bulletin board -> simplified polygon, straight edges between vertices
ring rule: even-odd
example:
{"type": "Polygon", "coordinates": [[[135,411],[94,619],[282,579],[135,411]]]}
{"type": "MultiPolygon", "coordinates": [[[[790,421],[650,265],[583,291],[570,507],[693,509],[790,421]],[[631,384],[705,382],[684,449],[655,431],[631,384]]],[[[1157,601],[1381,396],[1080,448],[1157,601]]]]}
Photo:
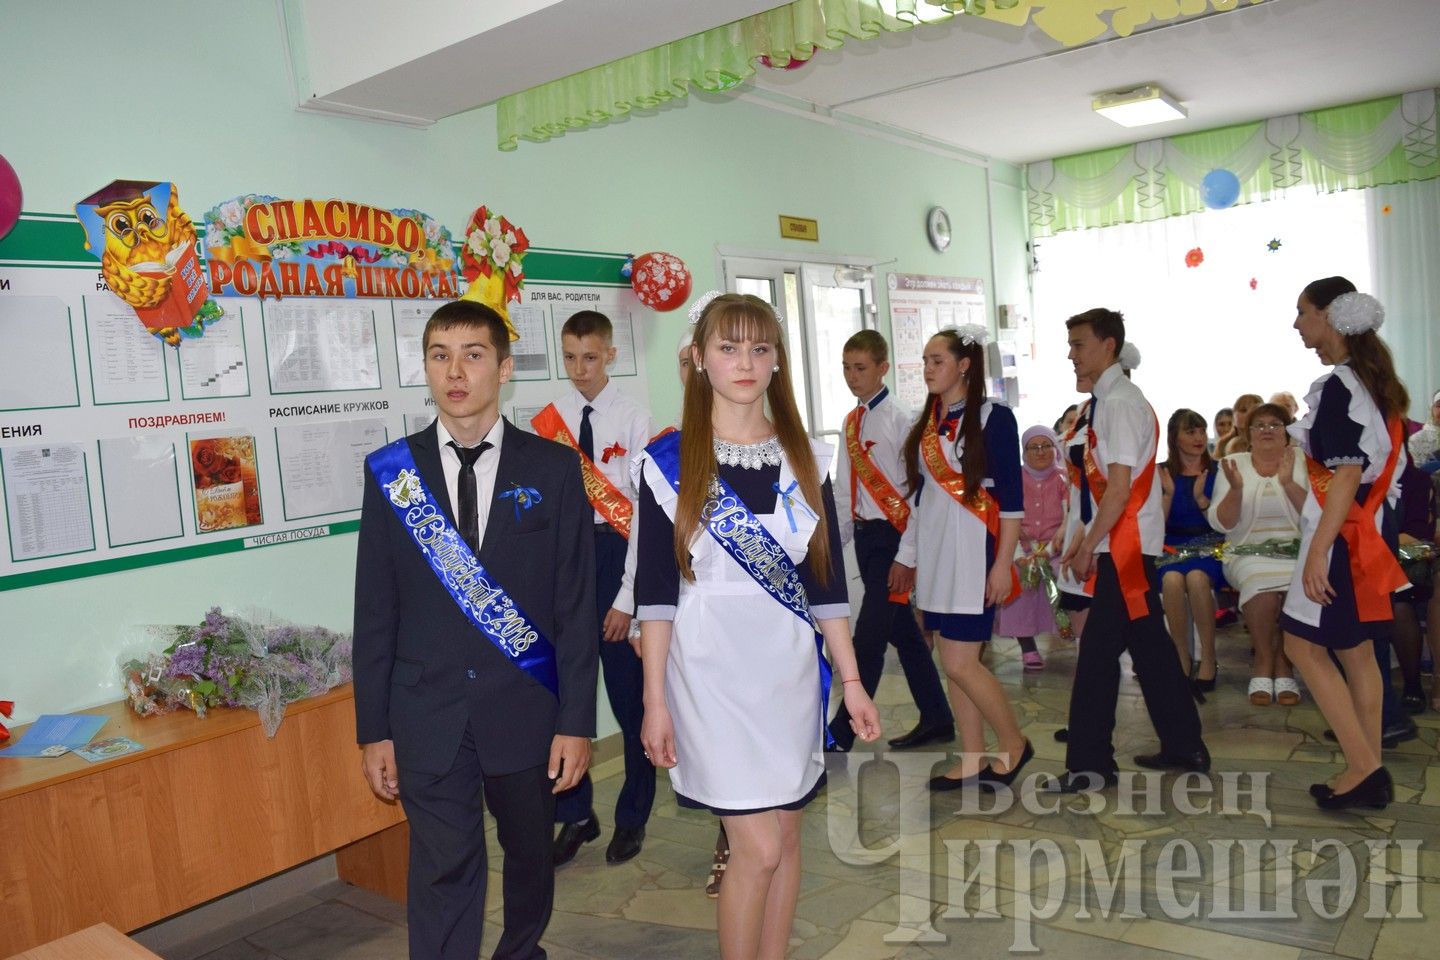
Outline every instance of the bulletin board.
{"type": "MultiPolygon", "coordinates": [[[[365,455],[390,440],[428,426],[436,413],[424,381],[421,336],[426,320],[442,300],[220,298],[225,316],[207,327],[203,336],[171,348],[146,331],[129,306],[108,290],[75,216],[26,213],[0,247],[0,591],[128,569],[351,533],[358,529],[365,455]]],[[[516,374],[501,394],[502,413],[527,430],[530,416],[570,388],[559,358],[559,326],[578,309],[600,310],[614,321],[617,358],[609,373],[635,398],[647,396],[641,343],[656,322],[619,274],[626,255],[531,247],[525,258],[526,283],[510,312],[521,338],[512,345],[516,374]]]]}
{"type": "Polygon", "coordinates": [[[887,281],[892,337],[892,365],[895,372],[898,399],[907,409],[918,410],[928,393],[923,376],[923,353],[926,342],[941,329],[968,324],[987,326],[987,311],[983,280],[978,279],[898,273],[888,273],[887,281]]]}

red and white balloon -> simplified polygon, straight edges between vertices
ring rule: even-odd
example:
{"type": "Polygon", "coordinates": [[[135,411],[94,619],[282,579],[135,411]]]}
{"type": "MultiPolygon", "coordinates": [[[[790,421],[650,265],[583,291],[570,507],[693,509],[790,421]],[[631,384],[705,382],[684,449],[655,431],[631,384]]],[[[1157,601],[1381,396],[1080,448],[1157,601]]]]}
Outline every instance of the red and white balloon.
{"type": "Polygon", "coordinates": [[[663,312],[678,308],[688,300],[692,286],[692,277],[683,260],[673,254],[662,252],[650,252],[634,257],[631,281],[632,288],[642,303],[655,310],[663,312]]]}
{"type": "Polygon", "coordinates": [[[4,157],[0,154],[0,238],[4,237],[15,225],[20,215],[22,198],[20,181],[14,169],[4,157]]]}

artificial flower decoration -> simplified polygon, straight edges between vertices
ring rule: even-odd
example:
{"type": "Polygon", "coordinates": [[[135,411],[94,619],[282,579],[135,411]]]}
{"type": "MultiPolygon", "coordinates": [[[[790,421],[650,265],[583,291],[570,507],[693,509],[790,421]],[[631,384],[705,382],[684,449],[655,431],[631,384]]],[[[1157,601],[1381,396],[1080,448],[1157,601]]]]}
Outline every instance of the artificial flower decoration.
{"type": "Polygon", "coordinates": [[[1282,244],[1278,237],[1269,241],[1266,246],[1269,252],[1276,252],[1281,248],[1282,244]]]}
{"type": "Polygon", "coordinates": [[[1258,280],[1252,277],[1249,282],[1249,286],[1251,290],[1256,290],[1258,286],[1258,280]]]}
{"type": "Polygon", "coordinates": [[[1204,255],[1201,247],[1195,247],[1188,251],[1185,257],[1185,263],[1188,268],[1195,268],[1201,265],[1204,260],[1204,255]]]}
{"type": "Polygon", "coordinates": [[[1381,213],[1384,215],[1389,215],[1392,211],[1392,207],[1390,204],[1386,204],[1381,207],[1381,213]]]}
{"type": "Polygon", "coordinates": [[[508,316],[508,302],[519,302],[524,280],[522,259],[530,244],[523,230],[482,205],[475,211],[467,225],[461,255],[462,274],[469,283],[469,288],[463,298],[480,302],[496,310],[505,321],[512,341],[520,339],[508,316]]]}

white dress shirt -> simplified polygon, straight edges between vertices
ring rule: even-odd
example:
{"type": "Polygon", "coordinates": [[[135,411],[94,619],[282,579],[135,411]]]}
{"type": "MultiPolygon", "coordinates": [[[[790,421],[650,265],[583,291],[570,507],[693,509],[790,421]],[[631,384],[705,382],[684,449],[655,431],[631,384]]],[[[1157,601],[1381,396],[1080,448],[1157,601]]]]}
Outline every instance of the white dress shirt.
{"type": "MultiPolygon", "coordinates": [[[[882,387],[878,393],[860,404],[859,442],[863,450],[867,442],[874,442],[869,451],[875,465],[903,497],[906,483],[902,449],[904,441],[912,425],[912,417],[903,409],[886,388],[882,387]]],[[[833,487],[842,543],[849,544],[853,537],[853,512],[862,520],[888,520],[884,511],[871,495],[862,481],[855,479],[855,500],[851,503],[851,488],[853,468],[847,443],[842,429],[836,481],[833,487]]]]}
{"type": "MultiPolygon", "coordinates": [[[[478,523],[477,544],[483,544],[497,474],[504,429],[504,417],[497,417],[496,422],[482,440],[491,443],[491,449],[485,451],[476,461],[473,468],[477,487],[477,505],[478,523]]],[[[445,426],[442,419],[437,417],[436,425],[441,464],[452,513],[458,529],[458,514],[459,506],[458,491],[459,477],[462,465],[458,454],[449,444],[454,439],[445,426]]]]}
{"type": "MultiPolygon", "coordinates": [[[[592,400],[588,400],[574,387],[554,403],[578,446],[583,407],[591,406],[590,421],[593,439],[595,468],[604,476],[635,506],[638,499],[630,471],[630,462],[642,452],[655,432],[652,419],[646,410],[619,390],[611,379],[592,400]],[[606,450],[612,451],[607,461],[606,450]]],[[[636,555],[638,512],[634,512],[621,586],[610,606],[628,615],[634,612],[633,592],[636,555]]],[[[596,510],[593,521],[598,524],[607,522],[606,517],[596,510]]]]}
{"type": "MultiPolygon", "coordinates": [[[[1139,387],[1123,374],[1119,362],[1111,365],[1097,380],[1092,391],[1095,401],[1091,407],[1092,427],[1096,435],[1094,458],[1101,475],[1107,475],[1110,463],[1130,466],[1132,488],[1146,466],[1156,461],[1158,435],[1155,414],[1139,387]]],[[[1138,513],[1142,554],[1156,557],[1163,551],[1165,526],[1160,477],[1153,472],[1149,493],[1138,513]]],[[[1110,552],[1109,534],[1097,545],[1096,552],[1110,552]]],[[[1099,499],[1092,488],[1090,494],[1097,514],[1099,499]]]]}

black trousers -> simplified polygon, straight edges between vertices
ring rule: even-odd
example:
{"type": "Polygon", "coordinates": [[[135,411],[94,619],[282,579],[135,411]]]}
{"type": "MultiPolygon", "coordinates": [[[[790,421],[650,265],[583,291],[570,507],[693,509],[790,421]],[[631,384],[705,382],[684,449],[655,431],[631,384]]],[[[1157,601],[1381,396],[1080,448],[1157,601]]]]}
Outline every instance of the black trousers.
{"type": "Polygon", "coordinates": [[[490,776],[481,771],[471,730],[467,729],[451,770],[439,776],[399,770],[400,798],[411,827],[407,914],[411,960],[478,960],[483,930],[487,874],[484,811],[487,806],[495,818],[502,853],[504,928],[494,954],[495,960],[543,960],[547,955],[538,943],[550,920],[554,888],[552,841],[553,795],[545,764],[513,773],[490,776]]]}
{"type": "Polygon", "coordinates": [[[1178,655],[1164,624],[1154,557],[1144,556],[1147,612],[1141,619],[1130,620],[1113,559],[1108,552],[1097,554],[1097,577],[1094,595],[1079,647],[1069,715],[1066,768],[1073,772],[1111,773],[1116,770],[1113,741],[1120,676],[1119,654],[1130,652],[1147,710],[1165,753],[1189,754],[1202,749],[1200,720],[1188,680],[1179,663],[1178,655]]]}
{"type": "MultiPolygon", "coordinates": [[[[931,653],[908,604],[892,603],[889,598],[888,578],[902,535],[888,521],[855,522],[854,546],[864,593],[854,632],[853,642],[860,681],[868,695],[874,695],[882,674],[887,646],[894,644],[913,699],[920,711],[920,726],[925,727],[953,724],[953,717],[931,653]]],[[[842,701],[837,714],[830,724],[831,734],[839,746],[849,750],[856,736],[850,726],[850,716],[842,701]]]]}
{"type": "MultiPolygon", "coordinates": [[[[600,633],[604,619],[621,584],[628,541],[609,527],[597,527],[595,532],[596,566],[597,639],[607,698],[621,731],[625,765],[624,780],[616,804],[615,827],[629,829],[643,828],[649,820],[656,789],[656,768],[646,757],[641,737],[643,717],[643,667],[628,640],[613,643],[604,641],[600,633]]],[[[559,797],[555,811],[555,822],[570,823],[587,819],[593,811],[593,785],[588,772],[579,784],[559,797]]]]}

